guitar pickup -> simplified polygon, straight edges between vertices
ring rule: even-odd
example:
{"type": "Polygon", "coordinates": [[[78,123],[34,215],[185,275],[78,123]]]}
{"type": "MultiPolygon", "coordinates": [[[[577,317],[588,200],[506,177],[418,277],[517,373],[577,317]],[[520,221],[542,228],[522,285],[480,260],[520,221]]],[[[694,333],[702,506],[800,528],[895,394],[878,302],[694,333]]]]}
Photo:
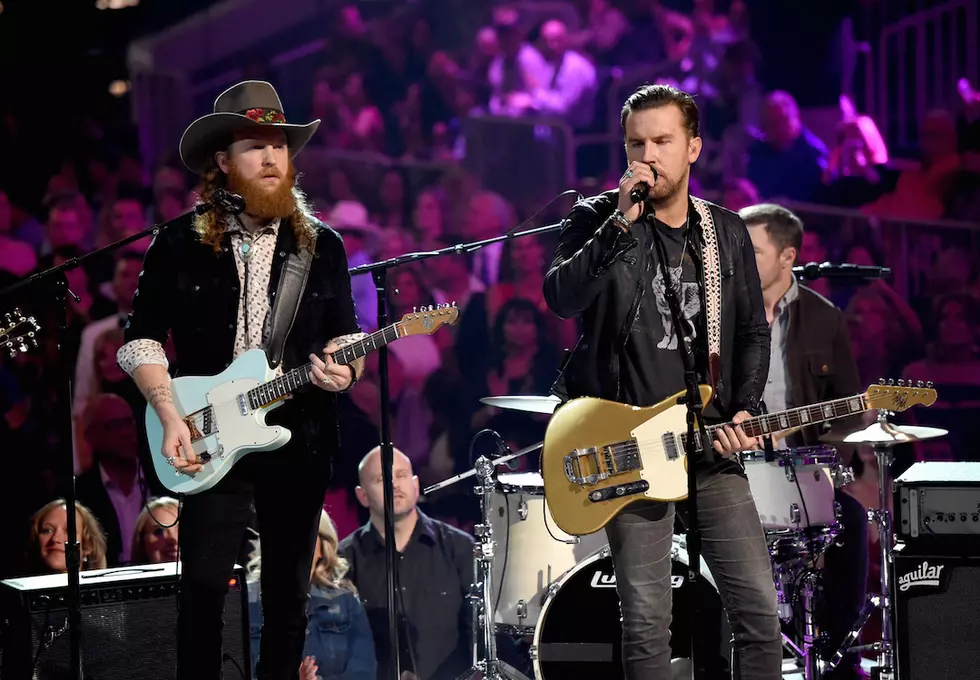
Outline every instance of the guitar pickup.
{"type": "Polygon", "coordinates": [[[611,486],[600,489],[595,489],[589,493],[589,497],[590,501],[595,503],[605,501],[614,498],[619,498],[646,492],[649,488],[649,483],[645,480],[637,481],[615,486],[611,486]]]}

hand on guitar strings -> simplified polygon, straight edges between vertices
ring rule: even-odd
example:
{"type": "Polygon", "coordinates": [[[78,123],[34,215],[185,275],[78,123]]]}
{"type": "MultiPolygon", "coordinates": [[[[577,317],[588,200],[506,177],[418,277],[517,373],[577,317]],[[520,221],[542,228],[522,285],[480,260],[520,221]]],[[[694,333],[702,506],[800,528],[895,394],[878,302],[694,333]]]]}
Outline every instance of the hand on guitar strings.
{"type": "MultiPolygon", "coordinates": [[[[731,455],[743,451],[756,450],[762,446],[758,438],[753,438],[746,435],[741,427],[733,428],[726,425],[715,431],[715,440],[713,444],[715,451],[723,455],[731,455]]],[[[739,411],[731,420],[736,425],[751,417],[747,411],[739,411]]]]}
{"type": "Polygon", "coordinates": [[[190,431],[184,420],[178,417],[163,422],[164,428],[162,446],[162,453],[165,459],[175,470],[179,474],[187,474],[191,475],[201,470],[202,465],[192,447],[190,431]]]}
{"type": "Polygon", "coordinates": [[[340,349],[336,342],[331,342],[322,350],[324,356],[322,360],[314,354],[309,355],[312,365],[311,376],[314,385],[328,392],[343,392],[353,380],[353,368],[349,365],[336,363],[330,355],[340,349]]]}

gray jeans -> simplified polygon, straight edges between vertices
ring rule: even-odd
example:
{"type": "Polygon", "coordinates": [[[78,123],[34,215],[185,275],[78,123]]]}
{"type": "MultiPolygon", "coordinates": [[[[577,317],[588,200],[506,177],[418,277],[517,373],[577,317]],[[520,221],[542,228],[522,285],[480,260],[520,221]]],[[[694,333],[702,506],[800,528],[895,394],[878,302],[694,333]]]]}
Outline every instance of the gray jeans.
{"type": "MultiPolygon", "coordinates": [[[[702,557],[715,579],[724,608],[727,612],[733,637],[733,677],[742,680],[778,680],[781,676],[781,633],[770,560],[764,533],[746,478],[739,474],[725,472],[700,475],[698,482],[698,520],[702,537],[702,557]]],[[[617,516],[606,528],[615,570],[623,617],[623,663],[626,680],[671,680],[670,630],[672,606],[671,555],[674,515],[673,503],[639,503],[617,516]]]]}

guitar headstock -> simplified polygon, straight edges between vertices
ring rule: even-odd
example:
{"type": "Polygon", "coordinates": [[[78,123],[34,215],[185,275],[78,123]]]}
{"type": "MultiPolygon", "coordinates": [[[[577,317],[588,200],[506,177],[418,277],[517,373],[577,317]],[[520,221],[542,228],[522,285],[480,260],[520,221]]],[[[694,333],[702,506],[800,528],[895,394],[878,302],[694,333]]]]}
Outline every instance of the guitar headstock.
{"type": "Polygon", "coordinates": [[[458,321],[459,310],[454,303],[434,306],[425,306],[403,316],[401,322],[403,335],[427,334],[431,335],[443,325],[453,325],[458,321]]]}
{"type": "Polygon", "coordinates": [[[3,320],[0,324],[0,347],[12,357],[22,352],[26,352],[31,348],[37,348],[37,341],[36,334],[41,329],[34,317],[25,317],[19,308],[5,314],[3,320]]]}
{"type": "Polygon", "coordinates": [[[932,382],[905,380],[898,380],[897,386],[894,380],[889,380],[887,385],[883,378],[878,385],[870,385],[865,395],[868,408],[874,410],[884,410],[900,412],[917,405],[930,406],[937,400],[937,393],[932,382]]]}

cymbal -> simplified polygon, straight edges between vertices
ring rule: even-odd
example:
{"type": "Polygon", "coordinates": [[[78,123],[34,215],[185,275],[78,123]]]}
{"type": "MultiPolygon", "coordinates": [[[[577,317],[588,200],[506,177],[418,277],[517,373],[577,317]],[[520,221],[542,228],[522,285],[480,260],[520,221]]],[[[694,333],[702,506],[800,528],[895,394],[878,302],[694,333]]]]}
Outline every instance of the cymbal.
{"type": "Polygon", "coordinates": [[[486,397],[479,400],[486,405],[508,410],[545,414],[553,414],[558,405],[562,403],[560,399],[553,395],[544,396],[529,395],[486,397]]]}
{"type": "Polygon", "coordinates": [[[949,433],[946,429],[918,426],[898,426],[887,423],[876,422],[864,429],[853,433],[845,437],[843,442],[853,444],[894,444],[907,443],[945,436],[949,433]]]}

